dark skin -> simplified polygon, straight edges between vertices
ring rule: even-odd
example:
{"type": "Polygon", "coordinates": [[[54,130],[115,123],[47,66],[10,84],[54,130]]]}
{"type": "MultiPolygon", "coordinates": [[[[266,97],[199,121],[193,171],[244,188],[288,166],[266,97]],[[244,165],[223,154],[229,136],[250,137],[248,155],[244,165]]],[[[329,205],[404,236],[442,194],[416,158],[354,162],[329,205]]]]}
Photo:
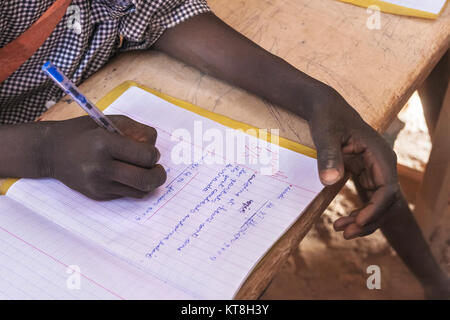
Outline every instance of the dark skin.
{"type": "Polygon", "coordinates": [[[360,166],[357,179],[369,194],[369,199],[364,207],[354,212],[351,219],[341,218],[337,223],[343,227],[344,237],[350,239],[372,233],[382,225],[387,218],[385,213],[401,196],[396,173],[396,156],[381,136],[368,125],[358,114],[335,90],[299,71],[282,59],[271,54],[228,26],[213,14],[202,14],[166,31],[156,44],[155,48],[199,69],[205,73],[224,80],[234,85],[245,89],[291,112],[308,121],[313,139],[317,149],[320,179],[324,185],[332,185],[344,177],[346,163],[351,158],[358,158],[360,166]]]}
{"type": "MultiPolygon", "coordinates": [[[[313,139],[317,149],[320,180],[325,185],[331,185],[343,178],[346,170],[350,171],[366,198],[363,207],[336,221],[335,228],[347,239],[368,235],[382,226],[390,223],[398,205],[403,200],[397,180],[395,154],[380,135],[368,125],[348,103],[332,88],[299,71],[285,61],[266,51],[225,24],[213,14],[201,14],[167,30],[155,44],[155,49],[162,51],[206,73],[249,91],[279,106],[308,121],[313,139]]],[[[0,127],[0,134],[3,143],[0,147],[0,176],[37,178],[52,177],[60,180],[70,187],[94,199],[107,200],[119,197],[142,197],[164,183],[166,177],[163,167],[156,165],[158,157],[154,147],[156,136],[154,130],[124,117],[112,119],[125,134],[125,138],[109,133],[97,127],[87,116],[64,122],[46,122],[0,127]],[[1,153],[1,149],[10,151],[1,153]],[[133,158],[130,154],[139,155],[133,158]]],[[[430,273],[436,269],[426,269],[430,273]]]]}
{"type": "MultiPolygon", "coordinates": [[[[247,90],[307,120],[318,152],[318,164],[321,181],[326,185],[331,185],[343,178],[346,158],[353,157],[360,159],[362,167],[358,179],[371,196],[365,207],[354,213],[351,220],[342,217],[339,223],[345,224],[344,237],[348,239],[368,234],[384,223],[386,211],[400,196],[396,173],[396,158],[390,147],[384,141],[335,90],[296,69],[285,61],[266,51],[225,24],[213,14],[201,14],[167,30],[157,42],[155,48],[220,79],[247,90]]],[[[0,152],[0,176],[36,178],[53,177],[60,180],[70,187],[94,199],[105,200],[121,197],[143,197],[142,192],[150,192],[163,183],[161,166],[153,170],[154,154],[149,151],[155,140],[150,136],[146,142],[136,143],[134,134],[140,131],[154,131],[123,117],[117,124],[124,130],[130,126],[136,128],[132,134],[128,133],[123,137],[104,132],[86,117],[63,122],[48,122],[0,127],[0,133],[3,142],[1,147],[10,152],[0,152]],[[133,151],[138,154],[148,154],[150,160],[144,162],[124,157],[127,143],[133,146],[133,151]],[[138,181],[142,175],[135,174],[138,169],[145,170],[145,176],[151,181],[145,189],[138,181]],[[113,163],[115,172],[101,172],[113,163]],[[113,160],[119,161],[122,165],[118,166],[113,160]]]]}
{"type": "Polygon", "coordinates": [[[0,152],[0,176],[36,178],[51,177],[59,180],[71,188],[78,191],[95,200],[110,200],[122,197],[142,198],[165,182],[166,178],[166,172],[162,166],[156,164],[160,156],[159,151],[154,147],[157,137],[155,129],[136,122],[124,116],[112,116],[111,119],[124,134],[123,136],[109,132],[101,128],[89,117],[84,117],[63,121],[44,122],[5,126],[0,126],[0,135],[3,141],[2,148],[13,152],[0,152]]]}
{"type": "Polygon", "coordinates": [[[296,69],[285,61],[266,51],[228,26],[212,14],[203,14],[165,32],[156,44],[156,48],[206,73],[249,91],[291,112],[308,121],[310,129],[318,154],[319,177],[324,185],[331,185],[343,178],[345,171],[350,173],[364,202],[363,207],[356,209],[347,216],[337,220],[334,225],[336,231],[343,232],[344,239],[353,239],[371,234],[380,228],[393,247],[422,283],[429,298],[450,298],[449,282],[437,264],[401,192],[398,182],[396,167],[396,156],[392,149],[380,135],[368,125],[348,103],[333,89],[296,69]]]}
{"type": "MultiPolygon", "coordinates": [[[[386,219],[386,211],[400,196],[396,173],[396,156],[384,141],[335,90],[296,69],[285,61],[266,51],[225,24],[213,14],[201,14],[167,30],[157,42],[155,48],[220,79],[247,90],[307,120],[318,152],[318,163],[320,178],[324,185],[332,185],[344,177],[346,159],[351,156],[361,159],[361,167],[358,178],[369,194],[370,199],[365,206],[352,215],[352,219],[342,218],[337,223],[344,226],[344,237],[348,239],[369,234],[381,226],[386,219]]],[[[70,187],[94,199],[105,200],[121,197],[141,197],[163,183],[161,166],[153,170],[154,154],[149,154],[151,160],[145,162],[124,157],[127,143],[133,146],[135,154],[145,154],[154,143],[153,137],[146,142],[136,143],[133,134],[127,134],[125,138],[104,132],[85,117],[61,123],[55,122],[9,126],[1,126],[0,131],[3,142],[2,147],[10,152],[0,152],[0,176],[36,178],[51,177],[58,179],[70,187]],[[143,176],[151,181],[145,188],[137,181],[143,176]],[[110,164],[114,164],[114,172],[103,172],[110,164]],[[145,170],[146,175],[137,175],[137,170],[145,170]],[[118,165],[112,160],[118,160],[122,165],[118,165]],[[122,150],[122,154],[118,153],[115,148],[122,150]]],[[[129,126],[153,131],[122,117],[119,126],[125,129],[129,126]]]]}
{"type": "MultiPolygon", "coordinates": [[[[432,299],[450,299],[450,280],[442,271],[434,258],[427,242],[423,236],[421,230],[408,206],[407,201],[402,197],[390,207],[386,213],[388,220],[381,226],[381,230],[391,245],[396,251],[405,264],[422,284],[425,290],[425,297],[432,299]]],[[[421,98],[425,116],[431,136],[432,136],[438,119],[450,78],[450,56],[448,51],[442,58],[419,89],[419,93],[421,98]]],[[[348,169],[353,175],[357,175],[362,165],[358,163],[358,158],[348,160],[348,169]]],[[[335,223],[335,229],[342,232],[346,227],[346,222],[349,223],[353,220],[351,213],[350,217],[335,223]]],[[[367,202],[370,195],[366,193],[363,187],[359,185],[358,180],[354,179],[359,194],[363,201],[367,202]]]]}

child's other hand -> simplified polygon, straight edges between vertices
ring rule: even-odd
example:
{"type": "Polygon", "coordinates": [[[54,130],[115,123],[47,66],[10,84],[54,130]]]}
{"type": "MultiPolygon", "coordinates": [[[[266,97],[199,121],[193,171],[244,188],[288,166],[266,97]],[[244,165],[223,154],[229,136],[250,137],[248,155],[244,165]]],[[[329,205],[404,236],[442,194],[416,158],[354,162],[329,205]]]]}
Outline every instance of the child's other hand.
{"type": "Polygon", "coordinates": [[[335,222],[334,227],[336,231],[343,231],[344,239],[351,239],[368,235],[374,232],[389,218],[387,213],[389,208],[397,202],[401,194],[397,179],[396,156],[394,152],[381,136],[364,121],[346,102],[337,92],[328,88],[316,101],[317,104],[309,121],[312,136],[318,151],[318,160],[319,172],[322,183],[326,185],[334,184],[344,176],[344,168],[351,173],[355,182],[366,199],[363,207],[352,212],[346,217],[342,217],[335,222]]]}
{"type": "Polygon", "coordinates": [[[165,182],[166,178],[166,173],[163,167],[157,164],[160,155],[155,146],[157,135],[156,130],[123,116],[111,116],[110,118],[124,134],[124,136],[109,132],[99,126],[90,118],[86,116],[70,120],[46,123],[48,127],[43,150],[46,154],[45,168],[46,176],[56,178],[71,188],[95,200],[109,200],[122,197],[142,198],[165,182]]]}

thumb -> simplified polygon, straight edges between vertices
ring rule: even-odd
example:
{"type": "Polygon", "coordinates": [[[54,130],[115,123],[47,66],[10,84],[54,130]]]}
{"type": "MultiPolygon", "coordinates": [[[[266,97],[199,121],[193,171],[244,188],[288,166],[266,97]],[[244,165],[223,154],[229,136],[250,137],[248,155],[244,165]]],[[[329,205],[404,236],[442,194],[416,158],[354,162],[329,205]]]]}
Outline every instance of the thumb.
{"type": "Polygon", "coordinates": [[[153,145],[156,143],[157,135],[157,131],[153,128],[143,124],[135,121],[128,117],[120,115],[114,115],[109,117],[118,128],[122,131],[124,135],[135,140],[139,142],[144,142],[153,145]]]}
{"type": "Polygon", "coordinates": [[[342,179],[344,175],[344,166],[342,153],[341,146],[341,141],[339,136],[327,137],[321,136],[321,137],[314,139],[317,149],[318,162],[319,174],[321,182],[325,185],[332,185],[342,179]]]}

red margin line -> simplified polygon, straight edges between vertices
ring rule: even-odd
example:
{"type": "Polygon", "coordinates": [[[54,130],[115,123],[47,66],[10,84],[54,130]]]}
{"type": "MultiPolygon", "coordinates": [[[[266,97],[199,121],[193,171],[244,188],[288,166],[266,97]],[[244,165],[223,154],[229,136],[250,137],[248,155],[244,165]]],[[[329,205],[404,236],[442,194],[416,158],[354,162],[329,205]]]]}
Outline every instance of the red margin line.
{"type": "Polygon", "coordinates": [[[189,185],[194,178],[200,173],[198,171],[183,187],[179,190],[168,200],[160,207],[150,216],[145,220],[147,221],[151,218],[161,209],[175,197],[188,185],[189,185]]]}
{"type": "MultiPolygon", "coordinates": [[[[22,242],[34,249],[43,254],[54,261],[62,265],[67,268],[70,267],[61,261],[42,250],[38,248],[32,244],[23,239],[7,230],[0,226],[0,229],[22,242]]],[[[113,295],[122,300],[126,300],[124,298],[112,291],[112,290],[108,289],[92,279],[81,273],[80,274],[80,275],[89,281],[113,295]]]]}

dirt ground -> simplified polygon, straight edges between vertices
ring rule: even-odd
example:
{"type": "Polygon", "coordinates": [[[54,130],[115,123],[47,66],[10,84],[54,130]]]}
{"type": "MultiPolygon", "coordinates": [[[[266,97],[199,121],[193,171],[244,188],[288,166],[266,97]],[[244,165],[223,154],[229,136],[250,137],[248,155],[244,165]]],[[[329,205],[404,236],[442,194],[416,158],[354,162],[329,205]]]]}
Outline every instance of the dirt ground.
{"type": "MultiPolygon", "coordinates": [[[[352,183],[347,184],[301,243],[297,249],[274,279],[262,298],[267,299],[424,299],[423,290],[418,282],[390,247],[382,234],[378,231],[372,235],[365,238],[348,241],[344,240],[340,234],[333,231],[332,224],[337,218],[350,212],[354,208],[358,207],[358,199],[352,183]],[[381,270],[381,290],[367,290],[366,282],[368,275],[365,270],[371,265],[378,265],[381,270]]],[[[400,132],[394,147],[400,163],[419,170],[423,170],[428,159],[431,145],[421,106],[420,100],[416,93],[398,117],[406,124],[400,132]]],[[[431,238],[431,247],[436,258],[444,270],[450,275],[450,210],[447,211],[438,228],[431,238]]]]}

